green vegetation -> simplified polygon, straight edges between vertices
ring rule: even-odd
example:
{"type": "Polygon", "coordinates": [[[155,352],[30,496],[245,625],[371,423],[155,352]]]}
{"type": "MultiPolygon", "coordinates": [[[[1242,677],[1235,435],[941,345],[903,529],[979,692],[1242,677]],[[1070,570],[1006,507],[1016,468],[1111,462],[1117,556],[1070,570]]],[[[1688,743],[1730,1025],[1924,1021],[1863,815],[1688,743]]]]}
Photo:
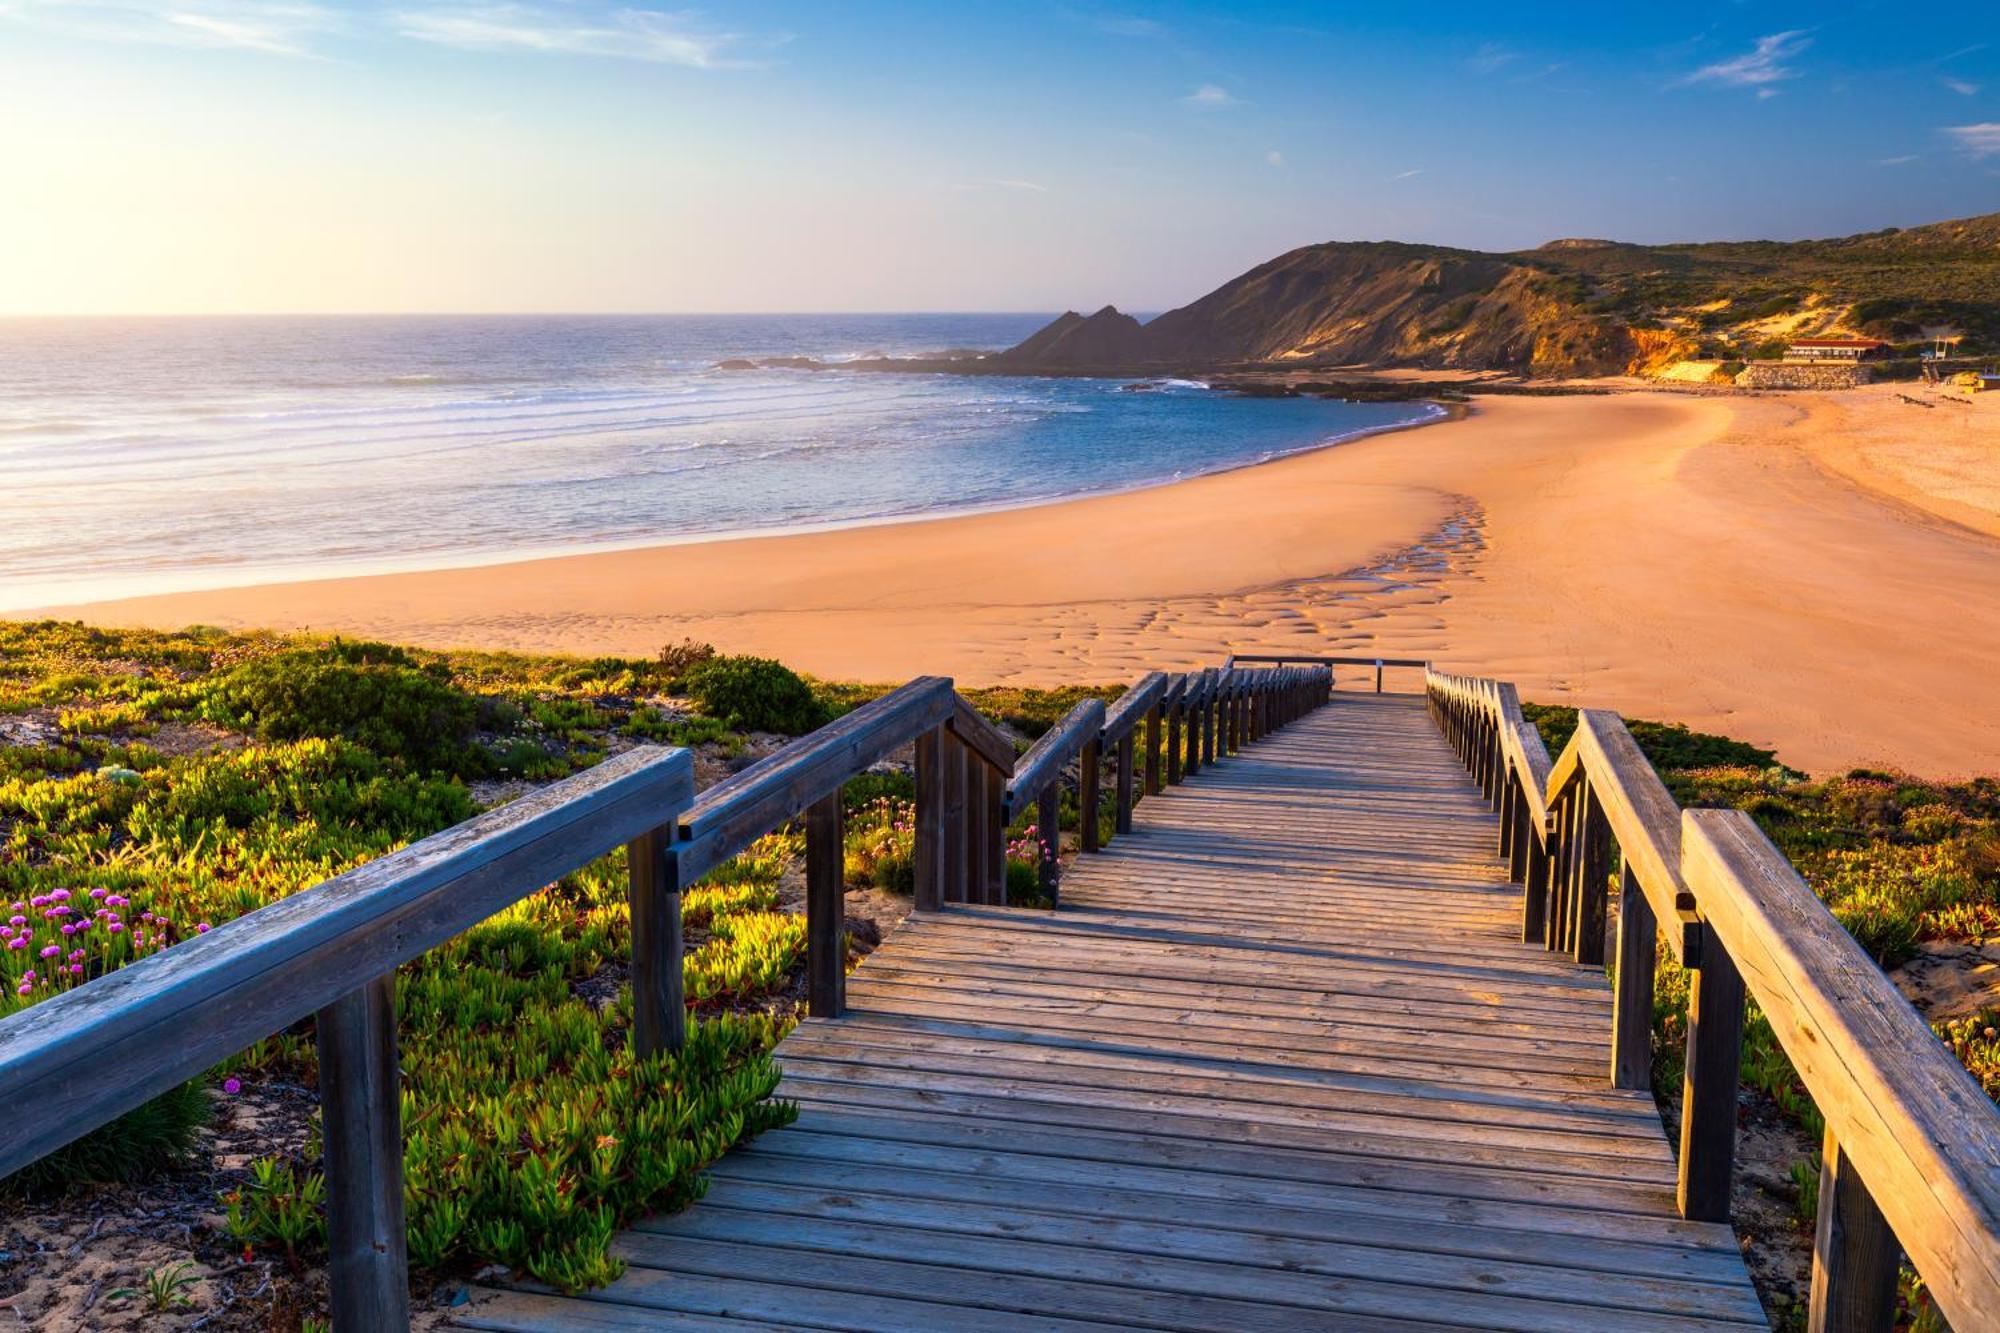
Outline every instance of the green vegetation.
{"type": "MultiPolygon", "coordinates": [[[[726,759],[743,746],[731,725],[803,727],[826,708],[810,685],[780,666],[683,649],[673,661],[430,654],[373,644],[217,634],[96,631],[72,625],[0,626],[0,1015],[14,1013],[472,815],[475,783],[497,775],[561,777],[634,737],[703,745],[726,759]],[[701,678],[732,724],[670,690],[701,678]]],[[[630,937],[622,851],[585,867],[402,969],[398,990],[405,1074],[406,1182],[412,1256],[420,1266],[493,1261],[564,1288],[601,1283],[617,1273],[608,1238],[643,1211],[681,1207],[700,1192],[699,1168],[740,1139],[789,1118],[768,1053],[792,1019],[783,997],[803,963],[803,919],[779,910],[779,881],[798,838],[777,834],[687,894],[686,992],[704,1017],[679,1055],[637,1061],[628,1046],[630,937]]],[[[277,1033],[199,1082],[174,1090],[3,1182],[6,1191],[47,1197],[81,1182],[131,1180],[183,1165],[209,1115],[250,1081],[311,1086],[317,1071],[310,1033],[277,1033]]],[[[324,1186],[312,1141],[297,1155],[260,1159],[223,1202],[233,1235],[297,1258],[323,1245],[324,1186]]]]}
{"type": "Polygon", "coordinates": [[[826,707],[803,678],[774,660],[754,657],[713,656],[690,667],[680,679],[703,712],[736,728],[799,735],[815,729],[827,720],[826,707]]]}

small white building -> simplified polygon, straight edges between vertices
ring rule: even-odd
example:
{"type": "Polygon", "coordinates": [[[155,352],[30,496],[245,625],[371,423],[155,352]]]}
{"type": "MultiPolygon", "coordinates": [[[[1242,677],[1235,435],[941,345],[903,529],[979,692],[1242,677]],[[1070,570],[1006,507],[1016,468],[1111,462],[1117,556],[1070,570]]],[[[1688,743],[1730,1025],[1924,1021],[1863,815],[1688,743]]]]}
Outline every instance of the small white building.
{"type": "Polygon", "coordinates": [[[1796,339],[1790,343],[1784,357],[1785,361],[1823,363],[1855,363],[1881,356],[1890,348],[1890,344],[1879,339],[1840,337],[1796,339]]]}

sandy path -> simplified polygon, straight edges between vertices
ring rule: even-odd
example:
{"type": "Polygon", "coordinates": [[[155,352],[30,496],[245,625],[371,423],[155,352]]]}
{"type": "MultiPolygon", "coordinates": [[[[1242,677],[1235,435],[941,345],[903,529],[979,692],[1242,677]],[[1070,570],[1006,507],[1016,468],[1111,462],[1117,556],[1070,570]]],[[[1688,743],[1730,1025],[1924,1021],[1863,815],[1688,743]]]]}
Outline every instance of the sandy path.
{"type": "Polygon", "coordinates": [[[1789,762],[1817,770],[1892,763],[1937,776],[2000,770],[2000,721],[1992,665],[2000,660],[2000,541],[1978,522],[2000,462],[2000,403],[1920,410],[1876,391],[1837,397],[1701,398],[1639,393],[1597,398],[1482,399],[1470,418],[1154,490],[969,518],[525,562],[512,565],[145,598],[66,610],[102,623],[312,626],[411,642],[642,654],[684,634],[771,655],[827,677],[890,679],[929,670],[981,682],[1113,679],[1259,648],[1415,655],[1518,680],[1527,698],[1584,703],[1721,730],[1778,747],[1789,762]]]}

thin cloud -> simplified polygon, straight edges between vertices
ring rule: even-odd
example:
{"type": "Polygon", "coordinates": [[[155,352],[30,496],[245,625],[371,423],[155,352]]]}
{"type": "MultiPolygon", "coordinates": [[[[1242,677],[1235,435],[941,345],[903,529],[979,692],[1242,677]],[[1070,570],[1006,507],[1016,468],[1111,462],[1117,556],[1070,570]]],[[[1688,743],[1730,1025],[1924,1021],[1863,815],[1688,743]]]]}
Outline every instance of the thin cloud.
{"type": "Polygon", "coordinates": [[[1980,85],[1961,79],[1949,77],[1940,78],[1940,83],[1949,90],[1960,95],[1969,97],[1977,95],[1980,90],[1980,85]]]}
{"type": "Polygon", "coordinates": [[[1240,104],[1239,100],[1217,84],[1204,84],[1182,99],[1183,103],[1203,109],[1220,109],[1240,104]]]}
{"type": "Polygon", "coordinates": [[[1519,53],[1496,43],[1489,42],[1481,45],[1473,56],[1469,57],[1465,63],[1472,70],[1481,74],[1492,74],[1520,58],[1519,53]]]}
{"type": "Polygon", "coordinates": [[[1281,168],[1286,165],[1283,153],[1277,150],[1271,150],[1265,154],[1265,160],[1270,167],[1281,168]]]}
{"type": "Polygon", "coordinates": [[[1876,165],[1886,167],[1903,165],[1917,160],[1917,154],[1906,154],[1876,160],[1876,165]]]}
{"type": "Polygon", "coordinates": [[[1803,30],[1792,30],[1759,37],[1749,52],[1701,67],[1680,81],[1685,84],[1714,83],[1729,87],[1762,88],[1774,83],[1797,77],[1798,70],[1786,63],[1804,52],[1813,43],[1803,30]]]}
{"type": "Polygon", "coordinates": [[[1417,177],[1423,174],[1423,169],[1410,169],[1397,174],[1388,179],[1392,182],[1403,181],[1417,177]]]}
{"type": "Polygon", "coordinates": [[[314,39],[342,28],[342,20],[336,12],[305,0],[26,0],[0,7],[0,16],[65,35],[104,42],[239,51],[294,57],[311,55],[314,39]]]}
{"type": "Polygon", "coordinates": [[[2000,122],[1986,122],[1946,128],[1942,131],[1959,148],[1976,158],[1984,158],[2000,155],[2000,122]]]}
{"type": "Polygon", "coordinates": [[[531,52],[625,59],[698,68],[742,67],[755,63],[726,54],[743,43],[742,35],[703,26],[691,13],[626,8],[592,15],[575,9],[505,3],[438,6],[400,11],[392,16],[398,32],[412,39],[463,50],[487,52],[531,52]]]}
{"type": "Polygon", "coordinates": [[[1137,16],[1118,14],[1102,14],[1091,19],[1092,24],[1101,31],[1111,35],[1131,37],[1156,37],[1162,35],[1165,30],[1162,24],[1154,20],[1137,16]]]}

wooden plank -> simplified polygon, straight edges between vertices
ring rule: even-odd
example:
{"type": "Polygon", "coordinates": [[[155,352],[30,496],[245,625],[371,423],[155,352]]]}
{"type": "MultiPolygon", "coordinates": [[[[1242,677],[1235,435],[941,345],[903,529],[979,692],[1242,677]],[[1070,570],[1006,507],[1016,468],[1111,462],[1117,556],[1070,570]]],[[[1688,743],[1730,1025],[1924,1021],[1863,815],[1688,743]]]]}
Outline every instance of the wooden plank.
{"type": "Polygon", "coordinates": [[[314,886],[0,1021],[0,1177],[12,1172],[425,952],[548,883],[671,819],[692,794],[692,761],[686,751],[642,747],[314,886]]]}

